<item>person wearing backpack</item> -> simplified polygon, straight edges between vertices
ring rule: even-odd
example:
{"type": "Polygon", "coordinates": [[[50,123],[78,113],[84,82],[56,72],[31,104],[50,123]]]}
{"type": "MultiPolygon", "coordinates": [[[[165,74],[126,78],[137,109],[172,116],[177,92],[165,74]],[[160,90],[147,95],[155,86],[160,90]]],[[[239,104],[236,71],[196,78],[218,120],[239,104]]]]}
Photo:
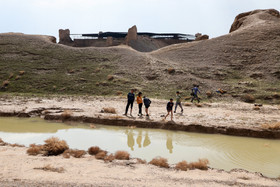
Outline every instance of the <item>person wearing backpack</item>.
{"type": "Polygon", "coordinates": [[[149,106],[150,108],[151,100],[145,96],[142,98],[144,98],[143,103],[144,101],[145,108],[146,116],[149,116],[148,110],[149,106]]]}

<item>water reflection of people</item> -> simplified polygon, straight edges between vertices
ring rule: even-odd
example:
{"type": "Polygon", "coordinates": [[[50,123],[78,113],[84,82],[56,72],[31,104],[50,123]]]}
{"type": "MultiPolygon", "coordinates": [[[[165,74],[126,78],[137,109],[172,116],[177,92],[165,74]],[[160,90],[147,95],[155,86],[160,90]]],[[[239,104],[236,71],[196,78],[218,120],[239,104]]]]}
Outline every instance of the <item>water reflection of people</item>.
{"type": "Polygon", "coordinates": [[[173,153],[173,147],[172,138],[169,136],[167,137],[166,146],[169,151],[169,153],[173,153]]]}
{"type": "Polygon", "coordinates": [[[143,147],[147,147],[146,146],[150,145],[151,142],[149,136],[148,137],[148,132],[146,132],[145,137],[143,144],[143,147]]]}
{"type": "Polygon", "coordinates": [[[129,131],[127,134],[127,143],[128,147],[130,147],[132,151],[134,151],[134,147],[135,141],[133,135],[133,131],[129,131]]]}
{"type": "Polygon", "coordinates": [[[138,133],[138,135],[136,141],[138,145],[139,148],[141,148],[142,144],[141,146],[142,142],[142,131],[141,129],[138,133]]]}

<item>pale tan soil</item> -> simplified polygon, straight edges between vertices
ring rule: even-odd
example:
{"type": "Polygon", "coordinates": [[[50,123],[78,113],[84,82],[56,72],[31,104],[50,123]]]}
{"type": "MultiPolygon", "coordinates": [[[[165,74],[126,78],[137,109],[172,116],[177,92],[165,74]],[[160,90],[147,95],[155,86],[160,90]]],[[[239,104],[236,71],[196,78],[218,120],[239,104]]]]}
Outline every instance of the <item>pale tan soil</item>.
{"type": "MultiPolygon", "coordinates": [[[[60,115],[65,110],[70,110],[72,116],[82,116],[104,118],[114,118],[147,121],[156,121],[163,122],[163,116],[166,115],[166,105],[168,101],[156,99],[151,99],[152,103],[149,109],[150,115],[149,119],[145,116],[141,117],[137,117],[138,111],[138,107],[135,101],[132,116],[127,117],[123,115],[125,111],[126,101],[125,97],[63,97],[47,99],[49,98],[34,98],[12,97],[7,98],[3,97],[0,97],[0,112],[21,112],[28,113],[43,108],[42,115],[46,113],[56,115],[60,115]],[[101,110],[106,107],[111,107],[116,108],[117,114],[102,113],[101,110]]],[[[179,112],[182,110],[178,107],[177,112],[174,116],[174,122],[181,125],[197,124],[205,126],[224,127],[229,127],[229,126],[241,128],[261,128],[261,124],[278,122],[280,114],[280,105],[265,105],[259,108],[261,110],[253,110],[255,104],[251,104],[240,102],[234,102],[232,103],[202,103],[202,107],[197,107],[194,103],[189,106],[183,106],[184,110],[183,114],[179,112]]],[[[145,114],[144,107],[143,108],[143,114],[145,114]]],[[[166,118],[169,122],[170,117],[166,118]]]]}
{"type": "Polygon", "coordinates": [[[27,148],[23,148],[2,146],[0,149],[0,185],[5,186],[191,186],[276,186],[280,186],[279,180],[265,178],[256,173],[250,173],[240,170],[231,171],[230,173],[220,170],[210,169],[207,171],[196,170],[182,171],[177,171],[173,168],[169,169],[165,169],[146,164],[137,164],[135,158],[128,161],[114,161],[111,163],[105,163],[100,160],[96,160],[93,156],[87,155],[83,158],[74,158],[66,159],[61,156],[52,157],[32,156],[28,156],[26,153],[27,148]],[[60,173],[35,169],[46,166],[47,164],[55,168],[64,167],[64,172],[60,173]]]}

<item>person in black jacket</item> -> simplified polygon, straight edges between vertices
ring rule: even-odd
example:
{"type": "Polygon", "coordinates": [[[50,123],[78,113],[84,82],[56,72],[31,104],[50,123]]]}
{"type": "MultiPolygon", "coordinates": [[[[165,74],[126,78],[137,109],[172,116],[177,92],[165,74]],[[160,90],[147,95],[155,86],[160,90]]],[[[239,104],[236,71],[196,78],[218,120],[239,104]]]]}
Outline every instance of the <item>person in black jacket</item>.
{"type": "Polygon", "coordinates": [[[132,111],[133,105],[135,98],[134,90],[132,89],[131,88],[131,92],[128,93],[127,98],[128,99],[126,108],[124,116],[125,115],[127,115],[128,110],[129,106],[131,106],[130,115],[132,115],[132,111]]]}
{"type": "Polygon", "coordinates": [[[145,107],[146,116],[149,116],[148,110],[149,106],[150,108],[151,100],[145,96],[143,97],[144,99],[143,100],[145,107]]]}
{"type": "Polygon", "coordinates": [[[167,103],[167,107],[166,107],[168,114],[166,115],[164,119],[166,119],[169,114],[171,113],[171,122],[173,119],[173,107],[174,105],[173,100],[171,97],[170,102],[167,103]]]}

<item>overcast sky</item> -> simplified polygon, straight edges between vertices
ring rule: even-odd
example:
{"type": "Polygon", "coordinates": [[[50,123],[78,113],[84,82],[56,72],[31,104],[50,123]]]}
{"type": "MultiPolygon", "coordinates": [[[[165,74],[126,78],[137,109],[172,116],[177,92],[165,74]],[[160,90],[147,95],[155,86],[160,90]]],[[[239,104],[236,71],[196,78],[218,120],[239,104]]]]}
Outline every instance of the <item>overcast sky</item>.
{"type": "Polygon", "coordinates": [[[207,34],[212,38],[228,33],[230,27],[236,15],[240,13],[257,9],[263,9],[272,8],[280,10],[280,0],[0,0],[1,11],[0,12],[0,33],[7,32],[20,32],[28,34],[40,34],[58,36],[58,30],[69,28],[72,34],[92,33],[96,33],[100,31],[127,31],[129,27],[136,25],[139,32],[172,32],[192,34],[199,32],[207,34]]]}

